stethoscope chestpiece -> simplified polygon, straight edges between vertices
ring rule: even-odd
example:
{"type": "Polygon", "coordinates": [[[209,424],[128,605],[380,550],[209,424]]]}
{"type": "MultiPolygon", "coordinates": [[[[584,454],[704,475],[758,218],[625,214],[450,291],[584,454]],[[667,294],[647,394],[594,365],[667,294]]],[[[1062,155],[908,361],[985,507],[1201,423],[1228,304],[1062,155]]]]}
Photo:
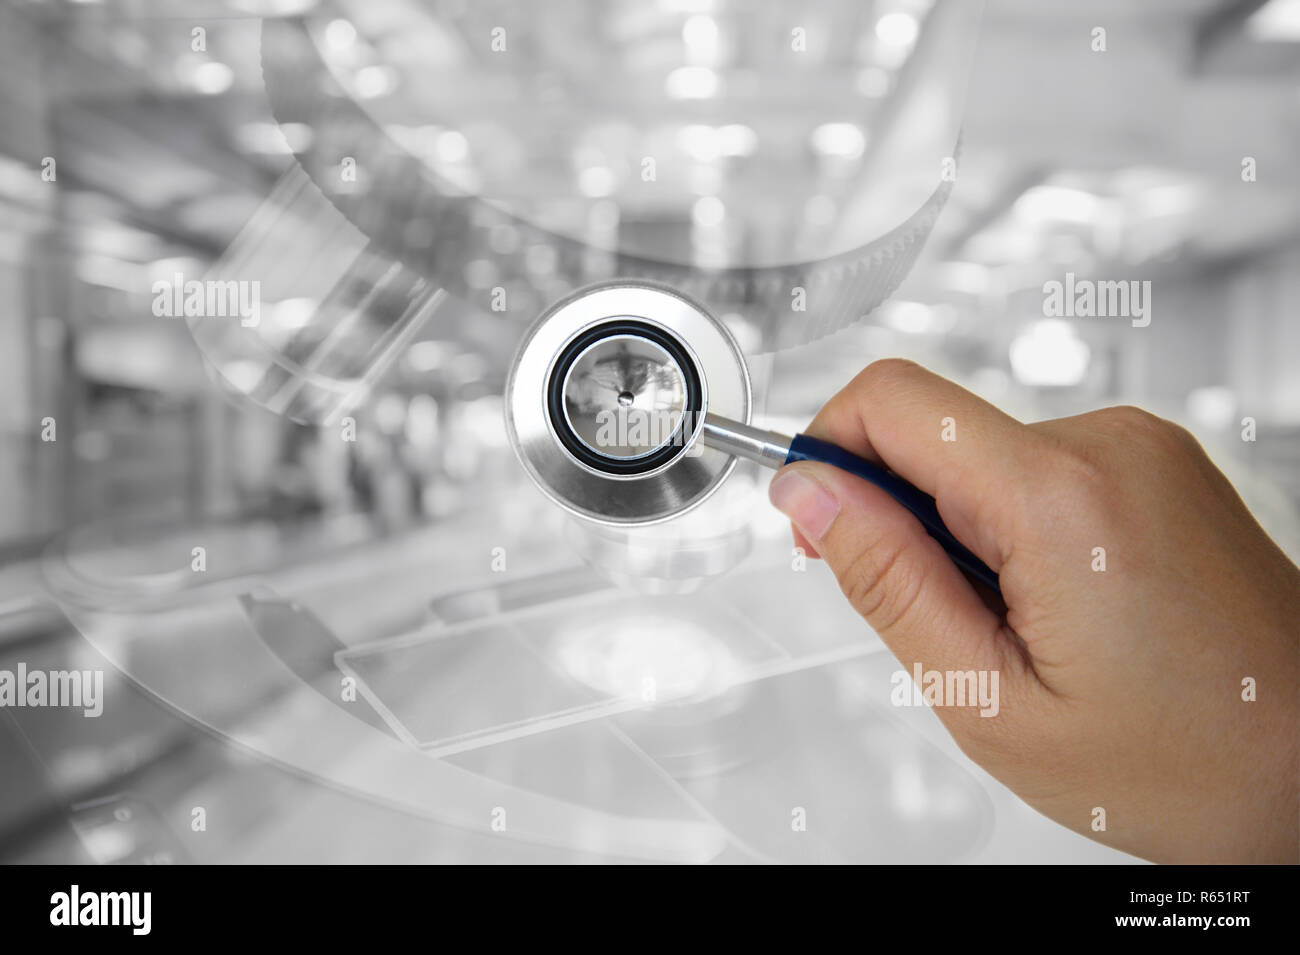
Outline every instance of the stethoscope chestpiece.
{"type": "Polygon", "coordinates": [[[692,446],[707,399],[707,386],[688,347],[661,326],[639,319],[617,319],[587,328],[565,346],[549,375],[547,393],[549,421],[558,439],[578,461],[599,473],[614,476],[643,476],[659,470],[692,446]]]}
{"type": "Polygon", "coordinates": [[[674,290],[641,281],[613,281],[582,289],[553,305],[529,328],[513,361],[505,390],[506,428],[513,447],[525,469],[546,495],[573,514],[604,524],[635,525],[663,522],[700,504],[722,483],[736,463],[734,457],[698,442],[706,411],[747,424],[751,409],[750,383],[743,356],[728,330],[699,305],[674,290]]]}

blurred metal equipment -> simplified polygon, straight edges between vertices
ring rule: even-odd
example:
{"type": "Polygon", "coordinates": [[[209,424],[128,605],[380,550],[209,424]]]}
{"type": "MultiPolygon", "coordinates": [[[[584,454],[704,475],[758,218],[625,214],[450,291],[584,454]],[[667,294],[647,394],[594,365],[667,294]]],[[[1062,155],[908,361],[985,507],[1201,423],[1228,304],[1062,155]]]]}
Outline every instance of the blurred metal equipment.
{"type": "MultiPolygon", "coordinates": [[[[669,284],[720,312],[739,309],[764,332],[760,346],[764,351],[807,342],[857,322],[881,304],[909,274],[955,183],[962,100],[983,4],[975,2],[937,3],[927,16],[924,33],[907,41],[906,76],[884,117],[886,126],[867,158],[873,177],[863,192],[852,197],[857,236],[824,229],[816,256],[798,261],[788,248],[761,256],[763,263],[699,262],[689,255],[648,255],[622,247],[605,247],[481,197],[481,191],[428,155],[420,129],[436,131],[420,108],[396,116],[366,93],[383,76],[384,89],[427,82],[439,64],[399,62],[384,74],[363,73],[335,48],[325,18],[264,21],[261,62],[268,96],[281,127],[331,130],[334,134],[305,141],[294,153],[326,198],[386,253],[466,301],[480,301],[484,292],[467,278],[484,255],[504,275],[526,271],[510,263],[545,251],[552,263],[553,283],[569,290],[592,279],[591,260],[607,259],[607,273],[669,284]],[[389,186],[387,199],[339,179],[340,156],[389,186]],[[797,288],[816,296],[816,309],[790,308],[790,297],[797,288]],[[492,232],[512,234],[511,251],[485,250],[492,232]],[[431,223],[436,224],[436,242],[411,242],[431,223]]],[[[861,130],[844,123],[824,125],[813,147],[830,158],[864,152],[861,130]]],[[[382,24],[411,11],[393,0],[370,0],[356,22],[382,24]]],[[[689,70],[669,78],[668,98],[692,98],[689,70]]],[[[418,27],[434,38],[446,31],[435,11],[421,11],[418,27]]],[[[360,41],[350,33],[349,49],[360,41]]]]}
{"type": "Polygon", "coordinates": [[[754,536],[744,517],[750,510],[728,514],[726,508],[716,508],[720,494],[702,507],[670,523],[644,527],[614,526],[587,521],[573,521],[566,527],[566,540],[580,557],[607,580],[626,592],[659,594],[692,592],[734,570],[751,551],[754,536]]]}
{"type": "Polygon", "coordinates": [[[212,283],[242,282],[252,284],[269,304],[252,324],[212,315],[187,318],[192,335],[217,378],[227,387],[292,420],[310,424],[331,422],[369,397],[371,386],[417,336],[446,294],[421,275],[388,258],[321,198],[300,167],[286,173],[263,205],[208,274],[212,283]]]}

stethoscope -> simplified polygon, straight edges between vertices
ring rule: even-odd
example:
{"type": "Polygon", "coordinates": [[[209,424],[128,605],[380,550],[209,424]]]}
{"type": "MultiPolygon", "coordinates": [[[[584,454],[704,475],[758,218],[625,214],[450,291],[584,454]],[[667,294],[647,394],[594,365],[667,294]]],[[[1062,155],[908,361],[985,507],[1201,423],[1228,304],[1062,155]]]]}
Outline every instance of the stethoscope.
{"type": "Polygon", "coordinates": [[[639,281],[614,281],[585,288],[549,307],[528,331],[513,361],[505,390],[506,427],[513,447],[526,471],[549,498],[573,514],[607,525],[645,525],[667,520],[702,504],[721,484],[741,457],[774,469],[803,459],[830,464],[875,484],[910,511],[963,571],[998,592],[998,576],[950,533],[940,517],[934,499],[889,470],[825,441],[801,433],[791,437],[750,426],[751,386],[743,355],[729,331],[699,305],[671,289],[639,281]]]}

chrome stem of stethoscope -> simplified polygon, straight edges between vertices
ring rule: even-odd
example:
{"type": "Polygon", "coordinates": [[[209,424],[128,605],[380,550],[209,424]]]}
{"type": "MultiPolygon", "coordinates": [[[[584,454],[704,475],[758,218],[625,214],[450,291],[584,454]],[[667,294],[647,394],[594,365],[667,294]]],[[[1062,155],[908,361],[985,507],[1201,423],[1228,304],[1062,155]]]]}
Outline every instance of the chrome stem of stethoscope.
{"type": "Polygon", "coordinates": [[[712,414],[706,414],[699,437],[700,441],[708,447],[775,469],[786,464],[793,438],[776,432],[754,427],[712,414]]]}

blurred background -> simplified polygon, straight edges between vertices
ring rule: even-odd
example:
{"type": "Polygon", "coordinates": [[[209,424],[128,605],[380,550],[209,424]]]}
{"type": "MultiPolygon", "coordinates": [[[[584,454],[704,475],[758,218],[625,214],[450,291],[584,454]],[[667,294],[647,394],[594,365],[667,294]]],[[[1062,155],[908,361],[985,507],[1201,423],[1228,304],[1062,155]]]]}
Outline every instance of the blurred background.
{"type": "Polygon", "coordinates": [[[788,530],[760,504],[766,482],[743,468],[700,514],[640,533],[608,532],[562,518],[525,479],[504,439],[500,395],[514,346],[543,307],[583,284],[624,274],[683,286],[723,317],[751,358],[759,420],[793,432],[870,360],[912,357],[1027,420],[1132,402],[1190,427],[1293,560],[1300,550],[1300,3],[1295,0],[1099,0],[1084,8],[1058,0],[824,0],[791,7],[772,1],[173,0],[2,0],[0,13],[0,667],[104,668],[106,711],[0,710],[0,857],[12,861],[1133,861],[1045,822],[957,752],[929,713],[889,705],[892,657],[849,611],[823,567],[792,568],[788,530]],[[1068,278],[1149,282],[1149,320],[1051,315],[1043,287],[1068,278]],[[257,284],[259,321],[160,311],[158,288],[179,278],[257,284]]]}

